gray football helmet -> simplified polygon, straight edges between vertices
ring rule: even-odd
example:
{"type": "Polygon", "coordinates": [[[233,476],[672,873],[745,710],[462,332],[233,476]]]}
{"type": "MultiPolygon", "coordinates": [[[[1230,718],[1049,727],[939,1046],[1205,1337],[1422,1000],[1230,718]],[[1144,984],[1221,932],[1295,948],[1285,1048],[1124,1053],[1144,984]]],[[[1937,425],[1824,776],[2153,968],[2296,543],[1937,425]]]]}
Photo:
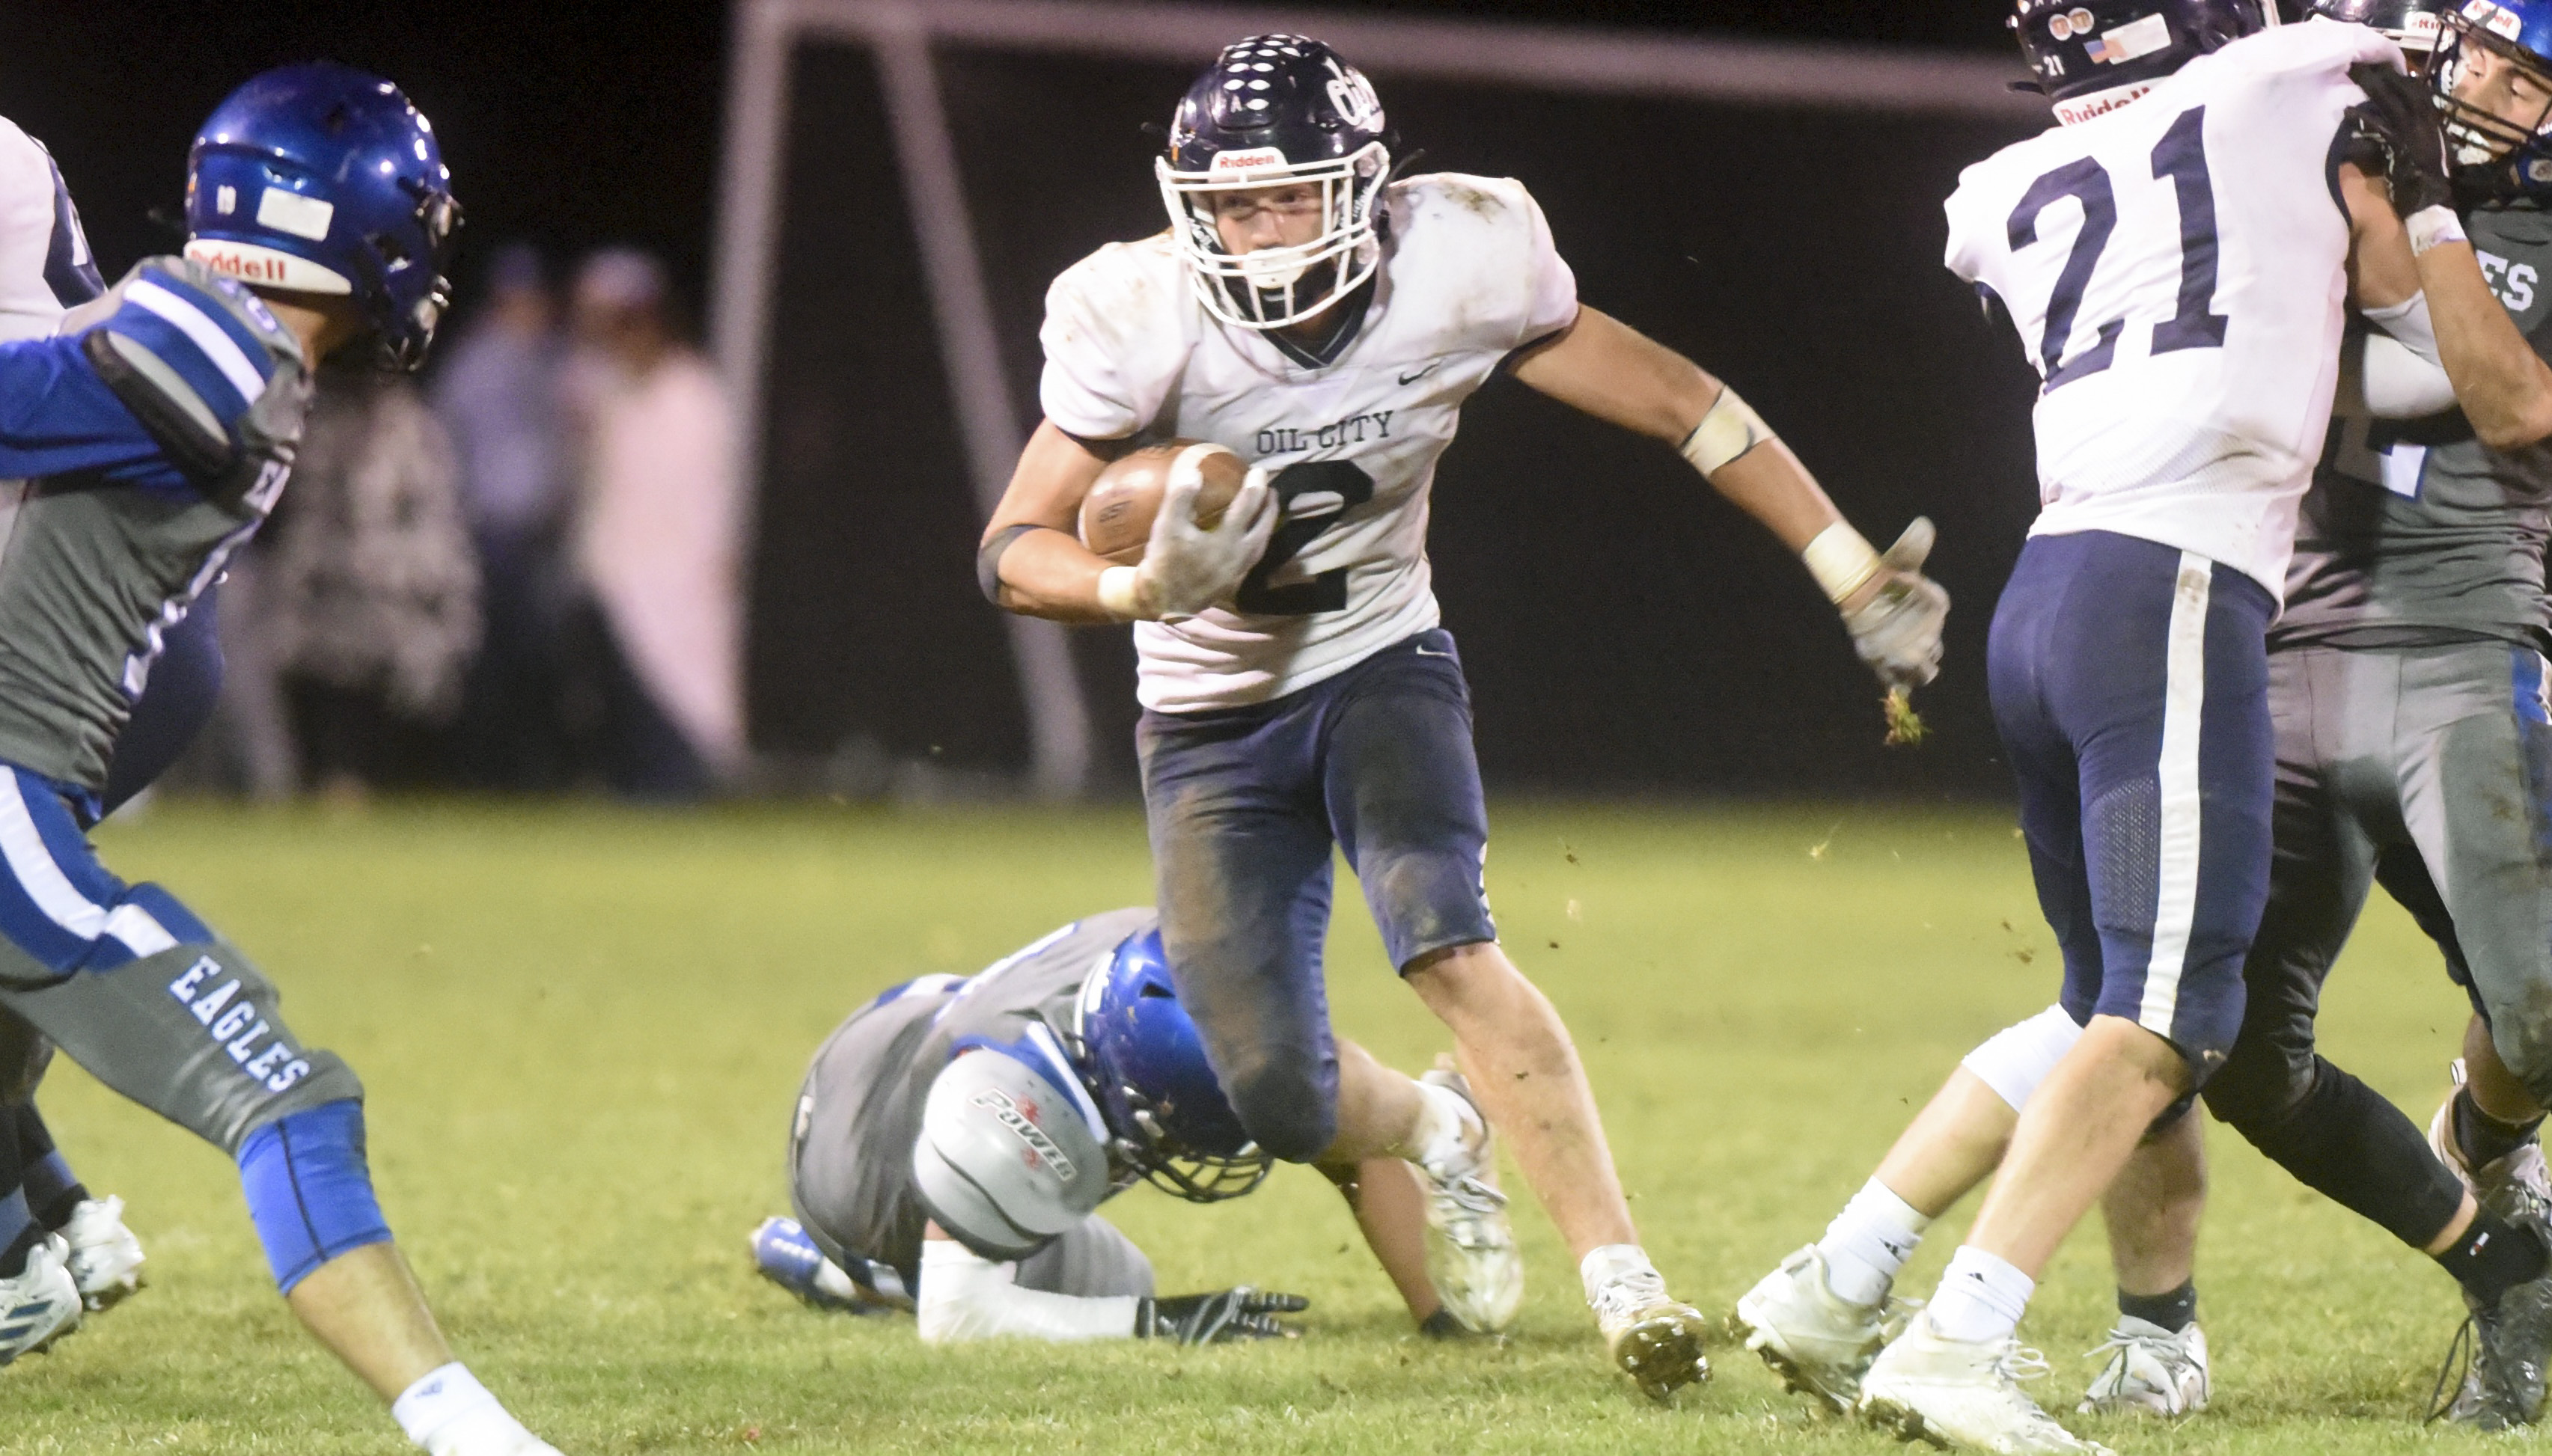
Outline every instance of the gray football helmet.
{"type": "Polygon", "coordinates": [[[912,1163],[915,1188],[940,1228],[985,1258],[1006,1261],[1024,1258],[1092,1213],[1112,1190],[1112,1173],[1096,1107],[1057,1081],[1069,1072],[1030,1065],[1039,1048],[985,1045],[961,1053],[936,1078],[928,1094],[912,1163]]]}

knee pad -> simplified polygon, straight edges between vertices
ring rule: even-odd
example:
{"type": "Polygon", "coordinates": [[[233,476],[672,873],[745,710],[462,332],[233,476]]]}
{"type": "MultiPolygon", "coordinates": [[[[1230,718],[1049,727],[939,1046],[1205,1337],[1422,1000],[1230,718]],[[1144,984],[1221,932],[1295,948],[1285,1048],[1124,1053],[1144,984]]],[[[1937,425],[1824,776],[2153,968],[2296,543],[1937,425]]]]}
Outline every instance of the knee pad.
{"type": "Polygon", "coordinates": [[[290,1113],[260,1126],[248,1135],[238,1157],[243,1186],[250,1211],[279,1291],[287,1294],[312,1271],[345,1253],[391,1237],[375,1198],[369,1174],[362,1103],[344,1099],[290,1113]]]}
{"type": "Polygon", "coordinates": [[[2054,1006],[1996,1033],[1967,1054],[1960,1064],[1990,1087],[2016,1113],[2024,1108],[2032,1093],[2079,1039],[2083,1028],[2060,1006],[2054,1006]]]}
{"type": "Polygon", "coordinates": [[[1335,1141],[1337,1126],[1336,1077],[1333,1062],[1322,1073],[1271,1066],[1263,1062],[1226,1080],[1226,1093],[1244,1129],[1262,1151],[1282,1162],[1309,1163],[1335,1141]]]}
{"type": "Polygon", "coordinates": [[[2382,1226],[2412,1248],[2422,1248],[2447,1226],[2462,1204],[2464,1186],[2434,1155],[2416,1125],[2360,1080],[2315,1056],[2308,1090],[2279,1112],[2262,1115],[2250,1108],[2232,1111],[2209,1091],[2209,1104],[2259,1150],[2303,1183],[2382,1226]]]}

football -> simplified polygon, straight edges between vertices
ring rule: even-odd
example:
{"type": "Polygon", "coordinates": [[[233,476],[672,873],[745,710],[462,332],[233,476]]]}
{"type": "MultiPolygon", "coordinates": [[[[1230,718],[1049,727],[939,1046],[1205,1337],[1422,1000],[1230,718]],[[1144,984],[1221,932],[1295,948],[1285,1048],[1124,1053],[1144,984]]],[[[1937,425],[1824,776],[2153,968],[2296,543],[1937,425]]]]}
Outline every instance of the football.
{"type": "Polygon", "coordinates": [[[1173,465],[1184,452],[1202,445],[1202,486],[1196,500],[1195,523],[1208,530],[1216,526],[1246,478],[1247,466],[1229,449],[1186,439],[1136,450],[1109,464],[1084,498],[1079,515],[1079,538],[1088,549],[1116,565],[1134,565],[1142,560],[1173,465]]]}

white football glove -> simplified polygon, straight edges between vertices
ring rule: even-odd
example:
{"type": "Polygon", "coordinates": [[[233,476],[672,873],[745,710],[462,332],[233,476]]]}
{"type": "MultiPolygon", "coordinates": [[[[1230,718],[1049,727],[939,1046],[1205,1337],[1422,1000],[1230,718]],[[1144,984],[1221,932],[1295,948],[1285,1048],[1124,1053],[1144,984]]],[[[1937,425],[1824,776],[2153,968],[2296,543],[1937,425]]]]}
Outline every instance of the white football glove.
{"type": "Polygon", "coordinates": [[[1126,615],[1150,621],[1192,616],[1232,593],[1263,553],[1278,516],[1267,471],[1254,466],[1219,522],[1210,530],[1196,524],[1194,503],[1203,483],[1200,459],[1184,453],[1172,466],[1142,561],[1132,569],[1126,615]]]}
{"type": "Polygon", "coordinates": [[[1859,655],[1887,689],[1912,689],[1936,677],[1943,653],[1942,637],[1950,600],[1946,589],[1919,572],[1937,537],[1929,518],[1917,517],[1879,559],[1885,571],[1873,595],[1859,607],[1843,610],[1844,620],[1859,655]]]}

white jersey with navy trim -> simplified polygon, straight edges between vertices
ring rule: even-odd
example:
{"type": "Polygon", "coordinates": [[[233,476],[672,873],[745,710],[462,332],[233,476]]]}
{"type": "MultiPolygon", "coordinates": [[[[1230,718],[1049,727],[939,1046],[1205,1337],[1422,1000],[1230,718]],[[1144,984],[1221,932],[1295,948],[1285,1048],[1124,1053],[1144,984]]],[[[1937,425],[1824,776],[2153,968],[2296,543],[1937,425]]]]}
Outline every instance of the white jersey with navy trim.
{"type": "Polygon", "coordinates": [[[2330,415],[2342,330],[2350,224],[2336,192],[2334,147],[2347,109],[2365,98],[2346,72],[2359,62],[2399,64],[2399,50],[2367,28],[2321,21],[2264,31],[2193,60],[2133,103],[2015,145],[1967,169],[1948,205],[1948,266],[2004,303],[2045,382],[2034,416],[2042,507],[2032,535],[2106,530],[2179,548],[2233,567],[2281,593],[2298,511],[2330,415]]]}
{"type": "Polygon", "coordinates": [[[1205,313],[1169,235],[1103,248],[1059,276],[1048,293],[1042,400],[1045,416],[1066,432],[1090,440],[1186,438],[1218,442],[1273,471],[1285,515],[1260,566],[1229,602],[1177,622],[1136,624],[1140,701],[1157,711],[1194,711],[1265,701],[1316,683],[1438,622],[1425,542],[1435,465],[1455,432],[1460,407],[1512,352],[1565,327],[1577,316],[1576,287],[1537,204],[1519,181],[1431,173],[1392,184],[1381,203],[1389,240],[1360,328],[1329,364],[1307,364],[1262,335],[1222,325],[1205,313]]]}
{"type": "Polygon", "coordinates": [[[75,212],[53,159],[40,144],[6,118],[0,118],[0,342],[53,335],[66,310],[104,291],[75,212]]]}

